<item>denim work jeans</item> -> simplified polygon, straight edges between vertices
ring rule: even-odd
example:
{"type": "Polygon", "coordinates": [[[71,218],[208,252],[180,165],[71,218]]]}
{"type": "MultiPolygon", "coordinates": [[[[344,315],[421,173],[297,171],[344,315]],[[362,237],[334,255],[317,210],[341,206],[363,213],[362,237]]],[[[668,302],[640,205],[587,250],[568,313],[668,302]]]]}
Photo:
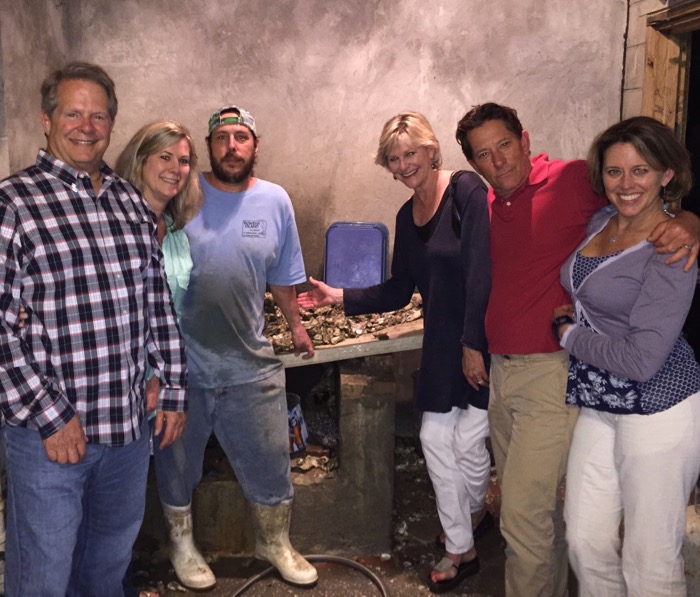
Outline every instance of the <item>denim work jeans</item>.
{"type": "Polygon", "coordinates": [[[293,489],[290,478],[289,438],[284,370],[280,371],[267,378],[247,384],[215,389],[188,388],[188,418],[182,437],[171,447],[160,450],[158,437],[154,438],[154,460],[160,500],[167,505],[181,507],[191,504],[192,494],[202,476],[204,449],[213,430],[227,456],[246,499],[251,502],[266,505],[275,505],[293,498],[293,489]]]}
{"type": "Polygon", "coordinates": [[[60,465],[48,460],[39,433],[23,428],[7,427],[5,431],[8,480],[7,537],[5,595],[12,597],[35,595],[45,597],[86,596],[119,597],[123,595],[122,581],[132,556],[132,548],[143,520],[149,453],[147,424],[144,420],[141,438],[123,447],[109,447],[88,443],[86,456],[80,464],[60,465]]]}

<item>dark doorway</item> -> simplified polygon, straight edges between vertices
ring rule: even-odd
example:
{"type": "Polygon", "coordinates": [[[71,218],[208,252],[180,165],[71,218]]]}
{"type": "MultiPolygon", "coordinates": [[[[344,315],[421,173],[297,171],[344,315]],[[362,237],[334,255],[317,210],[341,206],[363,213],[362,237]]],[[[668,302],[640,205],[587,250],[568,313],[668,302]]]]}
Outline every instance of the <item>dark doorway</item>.
{"type": "MultiPolygon", "coordinates": [[[[683,201],[683,208],[691,211],[700,216],[700,31],[694,31],[691,35],[690,67],[689,72],[687,107],[686,146],[691,153],[694,184],[690,194],[683,201]]],[[[700,287],[696,287],[696,291],[690,311],[687,318],[684,330],[687,339],[695,351],[696,359],[700,360],[700,287]]]]}

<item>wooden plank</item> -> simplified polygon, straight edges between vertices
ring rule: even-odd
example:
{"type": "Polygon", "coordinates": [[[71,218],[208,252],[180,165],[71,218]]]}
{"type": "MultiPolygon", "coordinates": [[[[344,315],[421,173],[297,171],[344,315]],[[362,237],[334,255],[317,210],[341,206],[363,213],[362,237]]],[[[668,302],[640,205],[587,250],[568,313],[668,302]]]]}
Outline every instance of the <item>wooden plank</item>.
{"type": "Polygon", "coordinates": [[[679,66],[681,53],[679,41],[675,38],[666,36],[652,27],[647,27],[645,59],[645,71],[642,101],[642,114],[656,118],[675,130],[678,120],[677,114],[680,70],[679,66]]]}
{"type": "Polygon", "coordinates": [[[659,10],[650,14],[647,20],[648,25],[666,34],[675,34],[688,33],[700,29],[700,3],[696,0],[682,3],[681,5],[659,10]]]}
{"type": "Polygon", "coordinates": [[[422,347],[423,333],[423,319],[397,325],[386,329],[379,333],[388,339],[379,339],[370,334],[346,340],[333,346],[325,346],[317,347],[315,356],[306,360],[289,353],[278,355],[283,364],[287,368],[338,361],[361,357],[419,349],[422,347]]]}

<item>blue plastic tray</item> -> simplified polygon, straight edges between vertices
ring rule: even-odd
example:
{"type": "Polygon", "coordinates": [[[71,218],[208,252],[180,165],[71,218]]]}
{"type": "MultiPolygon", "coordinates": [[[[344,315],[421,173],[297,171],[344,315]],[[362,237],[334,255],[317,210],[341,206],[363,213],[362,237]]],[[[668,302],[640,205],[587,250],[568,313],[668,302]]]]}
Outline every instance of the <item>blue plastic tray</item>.
{"type": "Polygon", "coordinates": [[[388,230],[384,224],[375,222],[336,222],[331,225],[326,234],[325,273],[325,282],[331,286],[339,288],[360,288],[378,284],[387,278],[388,240],[388,230]]]}

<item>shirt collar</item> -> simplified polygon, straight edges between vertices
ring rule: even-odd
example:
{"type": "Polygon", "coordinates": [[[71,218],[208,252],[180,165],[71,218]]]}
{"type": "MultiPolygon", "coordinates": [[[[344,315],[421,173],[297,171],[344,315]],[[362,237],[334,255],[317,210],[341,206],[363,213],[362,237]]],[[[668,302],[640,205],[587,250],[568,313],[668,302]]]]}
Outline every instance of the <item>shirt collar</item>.
{"type": "MultiPolygon", "coordinates": [[[[43,171],[54,176],[72,188],[80,178],[90,178],[87,172],[78,170],[70,166],[43,149],[40,149],[36,161],[36,166],[43,171]]],[[[100,165],[100,172],[104,182],[108,184],[117,177],[114,171],[103,161],[100,165]]]]}
{"type": "Polygon", "coordinates": [[[526,186],[539,184],[547,179],[550,165],[547,152],[536,155],[532,160],[532,168],[529,174],[526,186]]]}

